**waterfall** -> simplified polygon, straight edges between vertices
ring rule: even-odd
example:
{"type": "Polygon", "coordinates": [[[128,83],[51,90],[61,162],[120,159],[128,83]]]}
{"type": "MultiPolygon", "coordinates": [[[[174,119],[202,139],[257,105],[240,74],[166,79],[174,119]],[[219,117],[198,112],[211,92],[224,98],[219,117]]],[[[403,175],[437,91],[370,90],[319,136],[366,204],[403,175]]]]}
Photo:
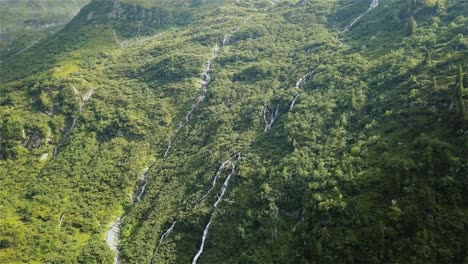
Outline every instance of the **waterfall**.
{"type": "Polygon", "coordinates": [[[343,32],[346,32],[350,30],[363,16],[376,8],[379,4],[379,0],[372,0],[372,2],[367,10],[349,23],[344,29],[343,32]]]}
{"type": "Polygon", "coordinates": [[[229,41],[231,36],[230,34],[226,34],[224,37],[223,41],[222,42],[222,47],[223,47],[228,44],[229,41]]]}
{"type": "Polygon", "coordinates": [[[309,72],[308,72],[303,76],[296,82],[295,87],[297,91],[295,96],[289,107],[289,111],[292,111],[294,108],[295,104],[297,100],[301,94],[302,88],[304,86],[307,79],[307,77],[308,77],[314,73],[316,71],[311,71],[309,72]]]}
{"type": "Polygon", "coordinates": [[[65,215],[65,213],[63,213],[60,218],[59,226],[57,227],[61,228],[61,226],[62,226],[65,215]]]}
{"type": "MultiPolygon", "coordinates": [[[[241,152],[240,152],[233,156],[234,158],[235,156],[235,160],[231,162],[232,166],[230,174],[227,176],[223,184],[218,192],[218,197],[214,204],[213,205],[215,210],[218,208],[219,204],[223,199],[225,195],[227,189],[229,185],[229,182],[232,176],[235,172],[235,165],[237,161],[241,156],[241,152]]],[[[208,223],[203,231],[202,240],[200,247],[194,258],[192,262],[192,264],[196,264],[198,260],[202,253],[203,253],[206,240],[209,233],[209,230],[213,220],[213,214],[212,214],[208,223]]]]}
{"type": "MultiPolygon", "coordinates": [[[[164,152],[163,157],[167,157],[172,147],[173,143],[181,129],[182,129],[188,124],[192,117],[194,112],[205,99],[211,79],[211,73],[213,61],[218,57],[220,50],[219,46],[216,45],[212,53],[212,58],[209,59],[202,73],[200,82],[199,95],[196,100],[192,105],[191,109],[186,114],[183,122],[180,122],[178,126],[173,133],[164,152]]],[[[147,174],[149,169],[154,165],[155,161],[154,159],[150,166],[144,170],[144,172],[140,180],[140,185],[138,194],[134,203],[139,203],[146,189],[148,182],[147,174]]],[[[164,241],[173,231],[177,222],[177,215],[175,220],[171,225],[162,235],[159,240],[152,257],[152,263],[155,263],[155,259],[161,245],[164,241]]],[[[213,182],[212,186],[206,195],[214,188],[216,182],[228,162],[227,160],[218,171],[213,182]]],[[[108,233],[114,231],[114,237],[117,237],[116,243],[118,243],[118,236],[119,236],[121,223],[112,227],[108,233]]],[[[115,248],[116,256],[115,264],[119,263],[117,247],[110,243],[108,238],[108,243],[112,250],[115,248]]],[[[223,38],[222,46],[225,46],[229,40],[230,35],[228,34],[223,38]]],[[[199,202],[203,201],[206,196],[200,199],[199,202]]]]}
{"type": "Polygon", "coordinates": [[[218,192],[218,198],[214,204],[214,207],[217,208],[219,204],[222,200],[224,196],[228,186],[229,182],[229,181],[231,177],[235,171],[235,163],[236,162],[232,163],[232,168],[231,173],[227,176],[225,181],[222,186],[220,192],[218,192]]]}
{"type": "Polygon", "coordinates": [[[308,76],[314,73],[314,71],[311,71],[307,73],[299,79],[296,83],[295,88],[298,90],[302,90],[302,88],[304,85],[308,76]]]}
{"type": "Polygon", "coordinates": [[[200,87],[200,93],[195,102],[185,116],[184,122],[181,122],[173,133],[169,141],[165,151],[163,157],[167,157],[172,147],[172,145],[178,134],[180,130],[186,126],[191,119],[195,110],[197,109],[200,104],[204,102],[208,90],[208,86],[211,80],[210,74],[212,69],[212,62],[217,58],[219,54],[220,49],[217,44],[213,50],[213,54],[211,59],[207,63],[205,67],[201,76],[200,87]]]}
{"type": "Polygon", "coordinates": [[[269,107],[265,104],[263,112],[263,117],[265,128],[264,127],[264,132],[267,132],[271,127],[275,120],[278,115],[279,107],[280,106],[276,105],[276,108],[269,109],[269,107]]]}
{"type": "Polygon", "coordinates": [[[115,253],[114,260],[114,264],[120,264],[118,244],[119,244],[120,232],[122,224],[126,217],[127,216],[125,216],[120,219],[119,220],[118,218],[116,222],[111,223],[111,228],[108,230],[106,238],[107,243],[111,249],[115,253]]]}
{"type": "Polygon", "coordinates": [[[208,195],[215,187],[218,179],[221,175],[225,168],[228,163],[232,163],[232,160],[239,156],[240,154],[241,153],[236,153],[236,154],[230,157],[229,159],[222,163],[222,164],[219,168],[213,179],[210,189],[197,201],[195,206],[199,205],[208,195]]]}
{"type": "Polygon", "coordinates": [[[81,103],[78,114],[73,118],[72,123],[68,130],[67,130],[63,136],[59,141],[54,149],[53,154],[54,159],[58,154],[59,150],[63,143],[68,137],[72,132],[75,127],[77,122],[83,111],[87,103],[91,98],[94,93],[94,90],[90,90],[89,92],[80,97],[81,103]]]}
{"type": "Polygon", "coordinates": [[[151,263],[154,264],[155,262],[155,258],[159,250],[160,246],[167,237],[171,234],[174,229],[177,222],[178,221],[174,221],[169,228],[165,231],[161,237],[155,250],[153,254],[152,261],[151,263]]]}
{"type": "MultiPolygon", "coordinates": [[[[271,127],[278,116],[279,108],[278,104],[273,108],[268,107],[265,103],[263,110],[264,132],[267,132],[271,127]]],[[[316,71],[309,71],[303,76],[295,83],[295,87],[297,91],[295,96],[293,100],[290,104],[288,111],[294,110],[293,109],[295,105],[295,104],[301,93],[302,89],[306,82],[308,77],[314,73],[316,71]]],[[[277,87],[275,87],[275,92],[277,89],[277,87]]]]}
{"type": "Polygon", "coordinates": [[[147,176],[149,169],[154,163],[154,160],[153,162],[150,166],[150,167],[146,167],[143,172],[141,177],[140,178],[140,183],[137,189],[138,193],[136,198],[136,202],[135,200],[134,203],[138,203],[141,202],[141,199],[146,189],[148,182],[148,178],[147,176]]]}
{"type": "Polygon", "coordinates": [[[198,260],[198,259],[201,255],[203,253],[204,247],[209,230],[210,227],[212,223],[213,217],[211,216],[209,221],[205,228],[202,236],[202,240],[199,251],[197,253],[194,258],[192,262],[192,264],[196,264],[198,260]]]}
{"type": "MultiPolygon", "coordinates": [[[[240,158],[241,152],[238,152],[222,163],[222,164],[218,169],[213,180],[212,181],[211,187],[209,189],[202,197],[198,199],[196,203],[192,209],[199,205],[208,195],[215,187],[216,184],[222,173],[228,164],[230,163],[234,166],[233,167],[230,174],[226,178],[229,179],[233,173],[234,171],[235,166],[233,160],[236,159],[240,158]]],[[[153,254],[152,263],[154,263],[155,259],[156,256],[161,245],[164,241],[172,232],[176,224],[177,220],[176,219],[172,224],[161,237],[153,254]]],[[[226,181],[224,184],[223,182],[223,187],[226,185],[226,187],[221,189],[223,189],[225,193],[227,188],[226,181]]],[[[215,207],[216,207],[219,202],[218,200],[215,207]]],[[[176,218],[177,219],[177,215],[176,218]]]]}
{"type": "MultiPolygon", "coordinates": [[[[115,252],[114,264],[120,264],[119,253],[118,245],[120,240],[120,234],[123,223],[127,215],[126,214],[120,219],[115,222],[111,223],[111,228],[108,230],[106,239],[107,243],[111,250],[115,252]]],[[[148,173],[150,169],[155,163],[157,159],[154,159],[149,166],[144,169],[142,174],[140,178],[140,181],[136,189],[137,196],[132,202],[132,206],[134,206],[140,202],[143,195],[146,189],[148,182],[148,173]]]]}
{"type": "Polygon", "coordinates": [[[293,100],[290,105],[289,110],[290,111],[292,111],[294,107],[296,100],[299,98],[300,94],[301,93],[296,93],[296,94],[293,100]]]}

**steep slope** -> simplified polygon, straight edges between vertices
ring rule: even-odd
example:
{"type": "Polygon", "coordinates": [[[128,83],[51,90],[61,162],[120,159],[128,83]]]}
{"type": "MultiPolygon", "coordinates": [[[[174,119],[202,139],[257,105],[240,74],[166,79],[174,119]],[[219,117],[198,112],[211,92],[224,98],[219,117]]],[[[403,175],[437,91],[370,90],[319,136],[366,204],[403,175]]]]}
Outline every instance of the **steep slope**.
{"type": "Polygon", "coordinates": [[[161,263],[459,263],[466,261],[467,195],[467,139],[466,88],[467,51],[465,5],[458,1],[180,1],[108,0],[90,2],[61,32],[1,64],[0,101],[0,204],[0,262],[161,263]]]}
{"type": "Polygon", "coordinates": [[[80,8],[87,4],[90,0],[69,0],[65,1],[55,0],[2,0],[0,3],[0,61],[14,54],[32,46],[39,40],[51,35],[59,30],[65,25],[79,12],[80,8]]]}

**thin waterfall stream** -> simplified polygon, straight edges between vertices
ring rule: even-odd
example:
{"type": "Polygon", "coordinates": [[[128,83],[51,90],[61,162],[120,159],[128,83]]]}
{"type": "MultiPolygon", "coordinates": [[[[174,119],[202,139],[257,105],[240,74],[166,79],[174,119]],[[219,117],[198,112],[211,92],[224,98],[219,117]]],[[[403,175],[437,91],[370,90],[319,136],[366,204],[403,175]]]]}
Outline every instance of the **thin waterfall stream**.
{"type": "MultiPolygon", "coordinates": [[[[173,133],[169,141],[163,156],[163,158],[167,157],[172,147],[173,143],[181,129],[182,129],[188,124],[192,117],[194,112],[205,99],[211,79],[211,73],[213,62],[218,56],[220,51],[218,44],[213,48],[212,58],[208,60],[201,77],[200,86],[200,93],[195,102],[185,116],[184,121],[180,122],[178,126],[173,133]]],[[[120,264],[118,244],[120,239],[120,232],[124,221],[126,217],[126,214],[121,218],[117,219],[117,221],[112,223],[110,228],[107,233],[107,243],[111,249],[111,250],[115,252],[114,264],[120,264]]],[[[153,165],[157,162],[155,158],[148,167],[144,169],[142,176],[140,178],[140,182],[136,190],[137,194],[135,199],[132,200],[132,206],[134,206],[140,202],[146,190],[148,183],[148,172],[153,165]]],[[[152,263],[154,263],[154,258],[158,251],[160,246],[167,237],[171,234],[175,227],[177,221],[174,221],[168,229],[163,233],[153,254],[152,263]]],[[[222,47],[228,44],[231,34],[226,34],[222,42],[222,47]]],[[[215,187],[213,185],[206,195],[215,187]]],[[[198,201],[201,202],[204,198],[198,201]]]]}
{"type": "Polygon", "coordinates": [[[231,162],[231,171],[227,177],[226,178],[223,184],[217,194],[218,198],[213,205],[214,209],[213,213],[210,217],[210,219],[203,232],[202,239],[202,243],[201,241],[200,247],[193,259],[192,264],[196,264],[198,260],[202,254],[204,250],[205,243],[209,233],[209,231],[213,221],[213,215],[216,210],[221,202],[222,202],[227,190],[231,178],[235,172],[235,165],[240,157],[241,157],[241,151],[234,156],[235,158],[231,162]]]}
{"type": "MultiPolygon", "coordinates": [[[[239,157],[240,159],[241,152],[238,152],[222,163],[220,167],[218,169],[212,181],[211,187],[199,198],[193,207],[192,210],[198,206],[209,194],[215,187],[219,178],[220,178],[222,174],[226,167],[230,164],[234,164],[235,160],[236,162],[239,157]]],[[[153,254],[152,263],[155,264],[155,257],[156,257],[160,247],[166,238],[171,234],[174,229],[175,225],[176,225],[178,216],[176,216],[175,219],[169,228],[164,232],[159,241],[153,254]]],[[[232,171],[228,176],[230,178],[231,174],[232,176],[232,171]]]]}
{"type": "Polygon", "coordinates": [[[279,107],[277,104],[276,106],[271,108],[269,107],[265,104],[264,107],[263,112],[264,128],[264,132],[266,132],[270,129],[274,122],[277,116],[278,116],[279,107]]]}
{"type": "MultiPolygon", "coordinates": [[[[169,153],[171,149],[172,145],[178,134],[180,130],[188,124],[192,117],[194,112],[203,101],[205,100],[208,89],[208,86],[211,80],[211,75],[210,75],[212,68],[213,61],[218,57],[220,49],[218,44],[214,47],[212,58],[207,62],[206,66],[203,71],[200,83],[200,94],[197,98],[196,101],[186,115],[184,121],[180,122],[178,126],[172,135],[169,141],[166,149],[163,156],[166,157],[169,153]]],[[[226,36],[223,42],[227,41],[226,36]]]]}
{"type": "Polygon", "coordinates": [[[94,90],[90,90],[90,91],[81,96],[79,96],[81,103],[80,105],[78,114],[73,118],[71,126],[68,129],[64,134],[63,136],[58,142],[55,148],[54,147],[53,155],[54,159],[56,157],[63,143],[68,137],[72,132],[76,125],[78,120],[82,113],[87,103],[91,98],[94,93],[94,90]]]}
{"type": "Polygon", "coordinates": [[[302,90],[302,88],[305,84],[306,81],[308,77],[314,73],[316,71],[310,71],[303,76],[297,81],[295,86],[296,90],[296,94],[293,100],[290,105],[289,110],[290,111],[292,111],[294,108],[295,104],[297,100],[301,94],[302,90]]]}
{"type": "Polygon", "coordinates": [[[348,32],[363,16],[376,8],[379,4],[379,0],[372,0],[372,1],[369,7],[365,12],[361,14],[356,18],[349,23],[344,29],[343,32],[348,32]]]}

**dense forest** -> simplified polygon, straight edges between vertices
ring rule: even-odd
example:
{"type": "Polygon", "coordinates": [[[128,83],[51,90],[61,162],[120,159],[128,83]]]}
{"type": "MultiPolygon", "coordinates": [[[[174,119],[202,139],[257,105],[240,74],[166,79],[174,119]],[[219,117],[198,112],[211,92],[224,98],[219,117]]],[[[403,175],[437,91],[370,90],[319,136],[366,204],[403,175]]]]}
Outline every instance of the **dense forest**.
{"type": "Polygon", "coordinates": [[[468,249],[468,2],[461,0],[163,0],[91,0],[61,31],[0,62],[0,263],[468,263],[468,249]]]}

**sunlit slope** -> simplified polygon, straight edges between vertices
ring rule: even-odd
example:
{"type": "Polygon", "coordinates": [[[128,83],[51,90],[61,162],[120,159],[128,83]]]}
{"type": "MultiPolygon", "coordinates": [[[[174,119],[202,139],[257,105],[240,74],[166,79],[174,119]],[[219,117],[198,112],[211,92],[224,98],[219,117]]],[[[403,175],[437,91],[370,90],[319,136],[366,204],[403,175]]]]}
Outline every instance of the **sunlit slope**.
{"type": "Polygon", "coordinates": [[[466,19],[463,15],[464,4],[456,1],[227,1],[108,1],[92,1],[59,33],[2,64],[0,94],[0,262],[113,263],[116,258],[123,263],[337,263],[463,263],[466,259],[467,180],[466,101],[466,19]]]}

